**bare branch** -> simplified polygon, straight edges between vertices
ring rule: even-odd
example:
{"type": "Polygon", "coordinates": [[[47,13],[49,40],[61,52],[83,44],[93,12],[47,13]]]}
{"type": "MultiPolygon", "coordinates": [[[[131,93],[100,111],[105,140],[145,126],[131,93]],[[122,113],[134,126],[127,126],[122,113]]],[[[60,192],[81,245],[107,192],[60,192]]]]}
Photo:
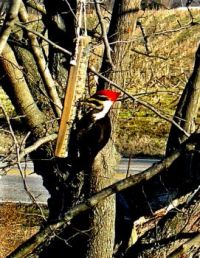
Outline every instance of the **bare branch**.
{"type": "Polygon", "coordinates": [[[41,207],[37,202],[34,196],[29,189],[27,184],[26,181],[26,176],[24,174],[23,169],[21,165],[20,152],[20,144],[18,142],[12,127],[10,121],[10,119],[1,101],[0,102],[0,107],[2,110],[8,124],[9,128],[11,134],[15,144],[16,154],[17,155],[17,159],[16,163],[20,173],[22,180],[24,188],[29,197],[32,201],[32,202],[36,204],[40,210],[41,213],[44,219],[45,219],[45,217],[43,211],[41,207]]]}
{"type": "Polygon", "coordinates": [[[163,219],[166,215],[170,213],[170,211],[175,210],[179,211],[178,207],[182,206],[183,205],[188,205],[188,199],[192,198],[193,194],[193,191],[190,192],[177,198],[172,200],[170,197],[168,205],[157,210],[153,212],[151,216],[143,216],[138,219],[134,221],[134,225],[137,229],[138,235],[139,238],[145,234],[146,232],[155,227],[160,219],[163,219]],[[153,214],[153,218],[152,216],[153,214]],[[147,225],[148,223],[148,227],[147,225]]]}
{"type": "Polygon", "coordinates": [[[187,143],[181,144],[180,148],[175,151],[169,156],[162,161],[155,164],[150,168],[146,170],[139,174],[133,175],[127,178],[109,186],[105,188],[99,192],[95,194],[84,202],[74,207],[67,212],[63,220],[51,225],[47,225],[47,226],[43,228],[26,242],[17,248],[14,252],[10,254],[7,258],[11,258],[32,257],[33,253],[43,244],[45,243],[46,245],[50,244],[50,240],[47,244],[47,240],[55,238],[55,234],[59,234],[69,224],[72,219],[81,213],[90,209],[98,204],[99,202],[112,195],[123,190],[138,184],[138,183],[147,181],[164,170],[167,171],[167,169],[181,154],[187,150],[194,150],[196,142],[199,142],[200,135],[194,135],[188,139],[187,143]]]}
{"type": "MultiPolygon", "coordinates": [[[[136,101],[151,110],[160,117],[169,122],[173,124],[183,132],[188,138],[189,134],[182,128],[173,120],[169,118],[168,118],[157,110],[151,105],[131,95],[125,91],[117,84],[107,79],[107,78],[100,74],[95,71],[94,69],[90,68],[89,68],[91,72],[95,73],[98,76],[117,88],[123,92],[130,98],[135,101],[136,101]]],[[[71,55],[73,54],[69,51],[59,46],[53,42],[49,40],[41,34],[35,31],[30,29],[23,25],[18,23],[16,23],[17,25],[34,34],[42,38],[50,44],[51,44],[56,48],[65,53],[69,55],[71,55]]],[[[169,33],[176,32],[189,27],[192,24],[188,24],[188,25],[178,29],[165,31],[154,33],[153,34],[153,35],[157,35],[169,33]]]]}
{"type": "MultiPolygon", "coordinates": [[[[14,165],[18,162],[23,160],[23,158],[32,152],[36,150],[44,144],[48,142],[53,141],[57,138],[57,134],[52,134],[41,138],[31,145],[25,148],[24,149],[20,148],[20,153],[19,151],[18,159],[13,160],[4,166],[1,166],[0,168],[3,169],[7,168],[9,165],[9,167],[14,165]]],[[[1,101],[0,103],[0,109],[1,107],[1,101]]],[[[14,133],[13,131],[12,135],[14,133]]]]}
{"type": "MultiPolygon", "coordinates": [[[[165,35],[182,31],[183,30],[191,28],[193,26],[199,26],[200,24],[199,22],[195,22],[194,21],[190,22],[177,28],[172,29],[168,30],[162,30],[154,32],[150,33],[152,34],[147,34],[145,35],[146,39],[150,38],[151,37],[163,35],[165,35]]],[[[143,39],[143,36],[139,36],[141,37],[132,37],[131,39],[127,40],[119,40],[111,42],[110,41],[110,45],[113,45],[119,43],[124,44],[128,44],[132,42],[135,42],[136,40],[143,39]]],[[[133,51],[135,51],[134,48],[133,51]]],[[[139,50],[138,53],[140,53],[139,50]]]]}
{"type": "Polygon", "coordinates": [[[24,25],[20,24],[22,23],[16,22],[15,23],[16,25],[26,30],[27,31],[32,33],[41,38],[45,41],[50,44],[56,49],[57,49],[70,56],[72,55],[72,52],[71,52],[60,46],[55,43],[44,36],[40,33],[35,31],[36,30],[33,30],[24,25]]]}
{"type": "Polygon", "coordinates": [[[4,22],[3,27],[0,33],[0,55],[1,55],[4,48],[6,44],[10,34],[13,26],[18,15],[19,9],[21,4],[21,0],[12,0],[11,3],[10,8],[7,14],[6,18],[4,22]]]}
{"type": "Polygon", "coordinates": [[[34,101],[33,97],[23,75],[22,67],[20,67],[12,50],[9,46],[7,43],[5,47],[3,53],[2,51],[2,56],[0,59],[0,63],[2,66],[6,74],[7,78],[10,83],[10,85],[12,88],[13,94],[15,94],[16,99],[18,107],[19,111],[20,109],[21,114],[26,116],[26,120],[28,124],[31,128],[35,128],[44,123],[45,121],[45,117],[43,113],[42,113],[34,101]]]}
{"type": "Polygon", "coordinates": [[[195,25],[200,25],[200,23],[198,22],[189,22],[189,23],[185,25],[178,28],[168,30],[164,31],[165,30],[155,32],[151,34],[147,35],[147,37],[151,37],[155,36],[164,35],[170,34],[175,32],[179,32],[185,29],[187,29],[195,25]]]}
{"type": "MultiPolygon", "coordinates": [[[[66,54],[70,56],[72,56],[72,52],[71,52],[60,46],[54,42],[50,40],[40,33],[36,31],[31,29],[24,25],[18,22],[15,22],[16,25],[26,30],[27,31],[32,33],[41,38],[45,41],[51,45],[56,49],[57,49],[66,54]]],[[[164,31],[159,31],[151,34],[146,37],[148,37],[156,35],[166,34],[176,32],[178,32],[184,29],[186,29],[192,26],[190,22],[189,24],[180,28],[172,30],[164,31]]],[[[120,40],[119,41],[111,42],[110,45],[116,44],[117,43],[128,44],[135,41],[136,38],[132,38],[134,39],[124,41],[120,40]]],[[[158,56],[148,55],[150,57],[156,57],[164,60],[168,58],[158,56]]],[[[139,54],[145,55],[146,54],[134,49],[131,50],[139,54]]],[[[199,23],[196,23],[196,25],[199,25],[199,23]]]]}
{"type": "Polygon", "coordinates": [[[26,1],[26,5],[36,10],[37,11],[38,11],[43,14],[46,14],[46,11],[44,7],[42,7],[44,6],[40,4],[35,1],[31,0],[27,0],[29,1],[26,1]]]}
{"type": "Polygon", "coordinates": [[[188,137],[189,137],[189,134],[177,123],[172,119],[167,117],[164,115],[153,106],[150,104],[130,94],[119,85],[112,81],[108,79],[104,76],[97,72],[92,68],[90,66],[89,70],[107,82],[111,85],[112,85],[129,97],[131,99],[139,103],[145,107],[149,109],[157,115],[167,121],[174,125],[188,137]]]}
{"type": "Polygon", "coordinates": [[[111,54],[111,48],[109,44],[108,37],[107,39],[107,34],[103,19],[102,18],[101,10],[100,7],[99,2],[98,4],[96,0],[94,0],[95,7],[98,19],[99,19],[99,21],[101,28],[103,40],[105,47],[107,58],[112,68],[114,68],[114,65],[112,61],[111,54]]]}
{"type": "Polygon", "coordinates": [[[149,50],[148,43],[148,37],[147,37],[144,29],[141,22],[139,21],[137,21],[137,25],[139,26],[142,33],[143,39],[144,39],[144,43],[146,51],[147,56],[151,51],[149,50]]]}
{"type": "MultiPolygon", "coordinates": [[[[54,108],[58,117],[61,117],[62,105],[61,101],[58,95],[58,93],[56,89],[56,83],[53,79],[45,61],[45,59],[40,45],[37,40],[36,36],[33,34],[28,32],[28,37],[31,43],[32,50],[40,72],[42,78],[47,89],[48,94],[52,100],[54,104],[54,108]]],[[[28,18],[28,14],[24,5],[22,4],[20,9],[19,12],[19,16],[21,21],[27,23],[29,22],[28,18]]]]}
{"type": "Polygon", "coordinates": [[[136,52],[134,53],[146,56],[150,58],[157,58],[163,60],[168,60],[168,58],[166,57],[157,55],[149,54],[151,52],[147,52],[145,53],[140,51],[134,48],[132,48],[131,51],[136,52]]]}
{"type": "Polygon", "coordinates": [[[181,245],[181,246],[168,256],[168,257],[173,258],[184,257],[181,255],[183,255],[190,250],[190,248],[194,246],[195,245],[198,249],[200,245],[200,233],[196,235],[196,236],[189,240],[185,243],[181,245]]]}
{"type": "Polygon", "coordinates": [[[68,1],[69,0],[65,0],[66,4],[67,4],[70,11],[73,15],[75,19],[77,22],[78,24],[78,21],[76,15],[73,10],[73,9],[68,1]]]}
{"type": "Polygon", "coordinates": [[[28,147],[22,150],[19,155],[19,160],[21,161],[24,157],[37,149],[42,145],[50,141],[52,141],[56,139],[57,138],[57,134],[50,134],[52,135],[48,135],[42,138],[41,138],[35,142],[35,143],[28,147]]]}

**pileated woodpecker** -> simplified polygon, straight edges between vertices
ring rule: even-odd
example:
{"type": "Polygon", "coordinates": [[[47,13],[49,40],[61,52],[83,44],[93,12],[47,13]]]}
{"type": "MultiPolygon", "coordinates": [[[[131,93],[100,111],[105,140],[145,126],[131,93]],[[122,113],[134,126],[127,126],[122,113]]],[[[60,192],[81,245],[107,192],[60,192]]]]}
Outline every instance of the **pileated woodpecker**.
{"type": "Polygon", "coordinates": [[[85,111],[81,118],[77,121],[75,121],[70,134],[70,138],[68,146],[68,158],[59,160],[59,169],[66,172],[66,176],[63,176],[61,181],[59,181],[53,193],[53,197],[48,200],[49,210],[50,208],[49,219],[50,223],[62,218],[66,211],[76,203],[80,201],[83,182],[83,177],[90,169],[95,157],[100,150],[105,146],[109,139],[111,131],[111,123],[108,115],[109,111],[113,104],[117,99],[120,93],[109,90],[98,90],[95,94],[85,101],[85,111]]]}
{"type": "Polygon", "coordinates": [[[82,117],[76,124],[76,128],[72,131],[70,144],[69,145],[69,163],[74,166],[80,171],[80,170],[88,168],[92,163],[95,157],[100,150],[105,146],[108,141],[110,137],[111,131],[111,124],[110,119],[108,114],[114,102],[115,102],[121,93],[109,90],[100,90],[98,91],[88,99],[85,101],[86,113],[82,117]]]}

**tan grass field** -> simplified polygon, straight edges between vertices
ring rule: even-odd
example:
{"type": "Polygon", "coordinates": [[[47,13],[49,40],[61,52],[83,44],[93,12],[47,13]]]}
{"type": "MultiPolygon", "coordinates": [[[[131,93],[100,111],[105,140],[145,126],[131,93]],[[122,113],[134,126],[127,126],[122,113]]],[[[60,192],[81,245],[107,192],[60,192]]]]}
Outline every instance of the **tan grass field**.
{"type": "MultiPolygon", "coordinates": [[[[132,56],[130,63],[130,69],[127,71],[126,86],[127,91],[139,98],[146,101],[155,107],[161,113],[167,117],[172,118],[179,98],[192,70],[195,52],[200,38],[200,10],[196,10],[192,9],[190,14],[187,10],[173,10],[151,11],[141,12],[139,19],[147,37],[146,48],[140,27],[138,26],[131,50],[132,56]],[[190,24],[193,20],[193,25],[190,24]]],[[[170,128],[170,124],[151,111],[136,102],[127,99],[123,103],[120,118],[117,145],[120,152],[126,156],[132,155],[139,156],[147,155],[158,156],[162,156],[165,152],[166,142],[170,128]]]]}
{"type": "MultiPolygon", "coordinates": [[[[133,94],[143,94],[137,96],[150,103],[167,116],[172,117],[178,100],[192,69],[194,56],[198,41],[200,40],[200,26],[194,23],[200,23],[200,10],[192,10],[193,26],[188,25],[191,21],[191,15],[186,11],[168,10],[170,11],[153,11],[141,12],[140,19],[145,29],[145,34],[148,35],[147,44],[149,51],[148,57],[146,54],[144,39],[138,27],[133,43],[132,50],[132,59],[130,63],[130,68],[127,72],[126,89],[133,94]]],[[[170,124],[153,113],[135,102],[127,100],[123,102],[119,123],[118,138],[116,143],[118,148],[122,154],[128,156],[149,155],[156,156],[163,155],[165,151],[166,140],[170,129],[170,124]]],[[[36,212],[30,208],[13,204],[1,204],[0,209],[0,258],[4,258],[9,253],[38,230],[41,223],[41,217],[37,215],[32,215],[36,212]]],[[[4,135],[1,139],[5,141],[4,135]]]]}
{"type": "Polygon", "coordinates": [[[18,246],[23,242],[29,238],[38,231],[43,221],[37,208],[33,205],[28,205],[8,203],[0,204],[0,258],[4,258],[18,246]]]}

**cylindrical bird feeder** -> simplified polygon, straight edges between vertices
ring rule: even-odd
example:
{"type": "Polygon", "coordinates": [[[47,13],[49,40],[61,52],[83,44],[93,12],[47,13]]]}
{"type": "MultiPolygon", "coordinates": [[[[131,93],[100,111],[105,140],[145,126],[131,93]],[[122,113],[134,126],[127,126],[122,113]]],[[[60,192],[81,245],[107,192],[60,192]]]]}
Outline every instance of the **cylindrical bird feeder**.
{"type": "Polygon", "coordinates": [[[70,130],[74,120],[76,112],[76,103],[78,99],[80,99],[85,91],[86,78],[87,72],[88,62],[89,56],[90,42],[91,40],[89,36],[80,36],[79,39],[77,49],[77,54],[76,58],[72,63],[70,69],[67,85],[65,98],[63,110],[61,118],[57,141],[55,153],[55,156],[62,158],[67,157],[67,148],[69,140],[70,130]]]}

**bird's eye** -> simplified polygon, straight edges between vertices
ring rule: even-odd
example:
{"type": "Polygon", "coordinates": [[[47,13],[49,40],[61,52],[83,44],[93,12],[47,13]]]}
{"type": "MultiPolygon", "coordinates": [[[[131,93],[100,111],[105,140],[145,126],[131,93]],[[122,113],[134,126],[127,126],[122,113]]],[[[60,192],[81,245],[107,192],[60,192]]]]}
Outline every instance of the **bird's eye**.
{"type": "Polygon", "coordinates": [[[105,96],[103,95],[100,95],[96,96],[96,99],[102,101],[108,100],[109,99],[105,96]]]}
{"type": "Polygon", "coordinates": [[[87,100],[84,102],[84,104],[85,112],[89,112],[95,110],[101,110],[103,109],[103,105],[101,101],[96,99],[91,98],[87,100]]]}

